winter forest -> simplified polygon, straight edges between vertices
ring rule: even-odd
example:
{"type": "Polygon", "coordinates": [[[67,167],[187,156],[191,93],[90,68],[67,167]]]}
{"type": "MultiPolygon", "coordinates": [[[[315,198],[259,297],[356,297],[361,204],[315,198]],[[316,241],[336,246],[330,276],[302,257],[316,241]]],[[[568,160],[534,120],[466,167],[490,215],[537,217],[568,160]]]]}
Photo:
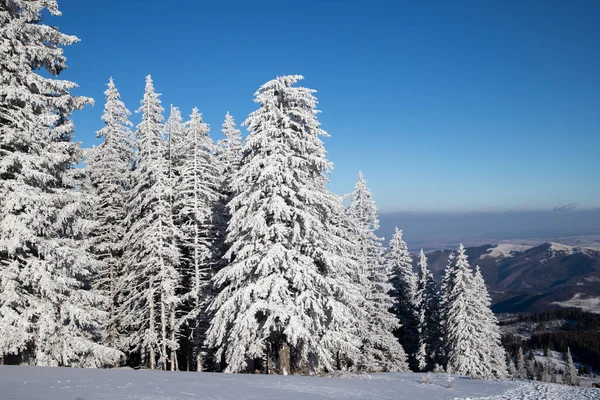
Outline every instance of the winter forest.
{"type": "Polygon", "coordinates": [[[435,282],[424,253],[412,256],[399,228],[391,238],[378,238],[378,210],[359,166],[353,193],[342,195],[328,191],[328,174],[333,170],[322,141],[329,134],[320,125],[316,91],[301,86],[301,75],[280,76],[259,86],[253,98],[257,108],[237,126],[233,115],[225,114],[221,140],[213,143],[200,109],[182,110],[161,103],[160,83],[140,76],[140,105],[125,105],[114,81],[109,79],[102,104],[104,112],[96,133],[101,143],[88,150],[73,141],[72,113],[93,103],[93,99],[70,94],[77,84],[57,77],[67,67],[62,47],[79,40],[41,22],[42,11],[60,16],[55,0],[0,0],[0,322],[0,364],[81,367],[129,367],[170,370],[312,375],[336,371],[443,371],[485,379],[506,379],[510,375],[527,373],[522,351],[515,366],[501,345],[498,321],[490,309],[491,300],[478,266],[471,265],[462,245],[449,257],[442,282],[435,282]],[[142,120],[136,127],[129,121],[133,108],[142,120]]]}

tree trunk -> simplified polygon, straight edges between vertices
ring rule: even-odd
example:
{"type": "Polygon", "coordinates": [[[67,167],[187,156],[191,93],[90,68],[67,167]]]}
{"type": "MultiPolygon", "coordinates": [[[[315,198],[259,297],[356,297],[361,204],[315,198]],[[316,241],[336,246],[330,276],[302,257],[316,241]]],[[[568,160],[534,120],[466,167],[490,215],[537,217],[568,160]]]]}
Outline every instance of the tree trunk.
{"type": "Polygon", "coordinates": [[[109,279],[110,303],[110,316],[109,327],[110,325],[109,342],[110,346],[114,348],[115,346],[116,335],[115,328],[114,323],[115,325],[115,299],[114,270],[113,272],[114,267],[113,262],[110,262],[109,273],[110,274],[109,279]]]}
{"type": "Polygon", "coordinates": [[[197,372],[202,372],[203,367],[202,362],[202,358],[201,353],[199,350],[197,353],[196,365],[197,363],[197,372]]]}
{"type": "Polygon", "coordinates": [[[279,366],[280,371],[279,371],[281,375],[289,375],[291,371],[290,370],[290,347],[288,343],[284,342],[279,350],[279,366]]]}
{"type": "MultiPolygon", "coordinates": [[[[154,337],[155,332],[156,334],[155,327],[155,321],[154,298],[154,292],[153,288],[154,282],[154,277],[150,276],[148,295],[149,311],[149,330],[154,337]]],[[[155,369],[155,354],[154,343],[149,343],[149,369],[155,369]]]]}
{"type": "Polygon", "coordinates": [[[177,358],[177,354],[175,346],[176,339],[175,326],[175,312],[172,305],[171,307],[170,316],[171,343],[170,345],[171,357],[171,371],[178,371],[177,358]]]}
{"type": "Polygon", "coordinates": [[[160,366],[162,370],[167,370],[167,331],[165,299],[164,300],[165,294],[161,287],[161,343],[160,366]]]}
{"type": "Polygon", "coordinates": [[[273,362],[272,347],[270,343],[268,343],[267,347],[266,366],[266,374],[272,374],[273,372],[273,362]]]}

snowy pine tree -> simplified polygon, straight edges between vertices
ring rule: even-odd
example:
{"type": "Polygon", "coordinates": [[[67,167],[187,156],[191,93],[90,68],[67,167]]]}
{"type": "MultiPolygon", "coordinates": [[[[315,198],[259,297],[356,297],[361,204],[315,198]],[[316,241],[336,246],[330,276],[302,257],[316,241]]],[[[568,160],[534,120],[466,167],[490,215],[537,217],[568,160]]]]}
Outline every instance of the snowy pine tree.
{"type": "Polygon", "coordinates": [[[203,347],[208,320],[206,307],[211,298],[209,283],[216,269],[215,263],[218,256],[215,251],[218,232],[214,222],[214,210],[220,199],[220,172],[215,155],[212,141],[208,134],[210,129],[202,120],[202,115],[194,107],[186,133],[187,152],[181,157],[182,164],[179,170],[179,179],[177,184],[175,206],[187,268],[183,272],[186,284],[184,298],[186,305],[183,317],[190,327],[193,362],[192,368],[198,371],[205,369],[205,351],[203,347]]]}
{"type": "MultiPolygon", "coordinates": [[[[176,245],[183,254],[180,254],[180,261],[178,271],[181,278],[185,278],[185,249],[182,245],[182,235],[180,234],[181,222],[177,219],[178,211],[176,208],[177,204],[177,191],[181,182],[181,175],[184,162],[189,152],[189,145],[186,140],[186,125],[183,121],[181,113],[178,107],[171,105],[169,117],[164,125],[164,138],[167,143],[167,147],[165,156],[168,164],[168,175],[167,180],[169,188],[169,202],[174,223],[169,241],[176,245]]],[[[169,311],[169,327],[170,335],[169,344],[174,350],[170,351],[170,370],[177,370],[178,366],[177,349],[181,340],[181,328],[182,322],[178,314],[179,310],[172,306],[169,311]]],[[[181,286],[176,294],[180,297],[187,293],[181,286]]]]}
{"type": "Polygon", "coordinates": [[[390,278],[389,273],[385,270],[380,238],[375,235],[375,231],[379,229],[378,210],[361,172],[359,172],[358,179],[351,197],[351,203],[347,212],[355,226],[354,239],[357,246],[357,269],[355,277],[356,281],[364,291],[364,298],[365,326],[361,326],[362,352],[362,358],[359,364],[360,368],[369,371],[403,371],[407,369],[406,358],[402,347],[394,336],[393,331],[398,328],[398,322],[395,316],[389,312],[394,302],[389,294],[392,288],[389,282],[390,278]]]}
{"type": "Polygon", "coordinates": [[[535,367],[535,358],[534,354],[532,350],[530,350],[527,356],[526,362],[525,363],[527,374],[527,378],[530,379],[535,379],[536,372],[535,367]]]}
{"type": "Polygon", "coordinates": [[[243,144],[240,130],[236,128],[236,125],[232,116],[227,112],[221,131],[225,138],[217,142],[217,153],[220,163],[223,168],[222,176],[226,192],[231,192],[227,188],[230,184],[232,178],[235,172],[239,169],[242,156],[243,144]]]}
{"type": "Polygon", "coordinates": [[[515,364],[509,352],[506,352],[506,360],[508,372],[508,377],[512,379],[513,378],[516,376],[516,369],[515,364]]]}
{"type": "Polygon", "coordinates": [[[416,292],[417,288],[417,278],[412,269],[411,257],[406,244],[402,237],[403,232],[396,227],[395,232],[390,242],[388,251],[385,257],[386,267],[391,274],[391,282],[393,286],[392,295],[394,301],[393,310],[400,321],[401,327],[397,333],[400,338],[401,342],[409,357],[409,364],[413,370],[418,370],[418,363],[416,357],[418,352],[419,340],[417,328],[418,321],[416,292]]]}
{"type": "Polygon", "coordinates": [[[116,317],[116,287],[122,266],[122,242],[125,231],[127,192],[131,185],[131,170],[134,160],[134,151],[131,139],[131,132],[129,128],[132,124],[129,120],[130,112],[121,100],[120,95],[111,77],[105,92],[106,100],[102,119],[106,125],[97,132],[96,138],[102,138],[103,142],[91,152],[88,162],[87,169],[94,198],[93,216],[96,223],[96,228],[93,232],[94,242],[94,252],[102,264],[95,278],[95,285],[108,296],[110,303],[106,342],[112,347],[118,347],[118,321],[116,317]]]}
{"type": "Polygon", "coordinates": [[[519,379],[526,379],[528,376],[527,368],[523,352],[522,347],[519,347],[518,356],[517,355],[516,373],[515,377],[519,379]]]}
{"type": "Polygon", "coordinates": [[[284,374],[296,371],[314,372],[333,369],[333,354],[339,345],[354,346],[351,340],[335,333],[356,325],[352,303],[360,301],[358,294],[347,292],[351,261],[345,253],[337,250],[343,246],[334,226],[343,213],[341,201],[326,189],[327,179],[325,175],[331,168],[319,137],[326,135],[317,120],[316,100],[311,89],[293,86],[302,76],[283,76],[268,82],[259,88],[255,101],[261,105],[245,122],[250,131],[246,143],[241,167],[232,182],[233,197],[228,206],[231,214],[228,232],[229,249],[226,256],[230,263],[216,274],[213,282],[221,289],[211,306],[215,314],[208,331],[208,344],[217,349],[216,356],[225,360],[227,372],[237,372],[262,368],[284,374]]]}
{"type": "Polygon", "coordinates": [[[417,364],[419,371],[428,371],[433,369],[437,361],[440,361],[439,348],[441,346],[439,321],[440,303],[440,298],[436,283],[431,272],[427,266],[427,258],[421,248],[419,259],[419,268],[417,276],[416,305],[418,315],[417,322],[417,330],[419,337],[418,351],[416,357],[417,364]]]}
{"type": "Polygon", "coordinates": [[[178,344],[170,341],[172,325],[170,319],[171,311],[176,308],[179,302],[176,292],[180,279],[177,268],[180,254],[173,240],[173,233],[176,229],[173,222],[170,187],[168,180],[168,163],[164,156],[166,144],[163,138],[162,114],[163,110],[158,95],[154,90],[152,79],[149,75],[146,79],[146,90],[138,112],[142,112],[142,121],[137,127],[136,136],[139,154],[133,176],[133,185],[129,196],[127,221],[129,225],[124,240],[125,252],[123,277],[120,282],[119,291],[120,308],[118,316],[125,331],[123,345],[123,349],[129,352],[138,352],[142,363],[153,369],[157,366],[165,368],[178,344]]]}
{"type": "Polygon", "coordinates": [[[483,375],[489,378],[502,379],[506,379],[507,370],[504,356],[505,352],[501,344],[501,335],[498,321],[491,309],[491,300],[479,267],[477,265],[473,281],[473,294],[472,299],[475,301],[477,320],[481,328],[476,332],[480,337],[480,343],[484,344],[482,351],[483,359],[489,371],[483,375]]]}
{"type": "Polygon", "coordinates": [[[75,83],[54,78],[66,68],[62,46],[78,42],[76,37],[63,34],[56,28],[40,23],[42,15],[46,11],[55,16],[61,15],[55,0],[13,0],[0,2],[0,153],[0,359],[12,355],[12,362],[58,366],[101,366],[117,362],[121,353],[97,343],[108,314],[102,311],[107,305],[107,298],[100,293],[89,289],[89,283],[98,265],[91,254],[89,236],[93,224],[89,217],[90,197],[77,189],[81,184],[81,171],[73,167],[83,160],[83,154],[77,143],[72,143],[73,125],[69,117],[73,111],[92,103],[92,99],[72,96],[69,91],[76,87],[75,83]]]}
{"type": "MultiPolygon", "coordinates": [[[[171,105],[169,116],[164,126],[164,133],[168,145],[167,150],[167,155],[169,167],[169,179],[173,187],[178,183],[182,168],[185,161],[189,156],[191,146],[186,137],[186,125],[183,121],[182,115],[178,107],[171,105]]],[[[176,190],[172,188],[173,192],[176,190]]]]}
{"type": "Polygon", "coordinates": [[[579,386],[579,379],[577,371],[574,364],[570,350],[570,348],[567,348],[567,365],[563,377],[563,383],[567,385],[574,386],[579,386]]]}
{"type": "Polygon", "coordinates": [[[490,299],[479,269],[474,274],[469,264],[464,246],[461,244],[455,256],[451,256],[443,283],[443,296],[444,310],[443,329],[448,366],[453,372],[477,378],[492,379],[506,379],[506,369],[505,354],[500,344],[500,335],[497,320],[489,308],[490,299]]]}
{"type": "Polygon", "coordinates": [[[483,377],[482,368],[484,367],[478,350],[482,347],[482,343],[478,343],[479,337],[476,333],[478,329],[476,318],[475,309],[471,300],[473,283],[472,271],[468,263],[464,248],[461,244],[455,257],[451,258],[444,277],[443,293],[445,310],[444,321],[445,346],[447,357],[447,368],[460,375],[469,375],[475,377],[483,377]]]}
{"type": "Polygon", "coordinates": [[[217,142],[216,150],[216,154],[221,176],[220,191],[221,195],[220,200],[216,205],[213,214],[215,226],[217,229],[217,236],[215,246],[218,253],[222,255],[227,252],[228,245],[225,241],[227,233],[227,227],[231,217],[227,205],[233,196],[232,183],[234,176],[240,168],[243,149],[243,143],[240,130],[237,128],[233,118],[228,111],[223,122],[221,132],[225,138],[217,142]]]}
{"type": "Polygon", "coordinates": [[[548,350],[548,354],[544,361],[543,366],[541,381],[545,382],[549,382],[556,383],[556,368],[552,352],[548,350]]]}

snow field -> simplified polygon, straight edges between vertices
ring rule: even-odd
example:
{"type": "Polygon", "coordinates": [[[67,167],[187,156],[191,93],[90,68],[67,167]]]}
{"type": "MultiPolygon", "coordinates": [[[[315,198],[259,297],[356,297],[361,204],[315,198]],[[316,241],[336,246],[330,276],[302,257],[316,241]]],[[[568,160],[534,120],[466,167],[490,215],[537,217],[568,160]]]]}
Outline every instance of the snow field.
{"type": "Polygon", "coordinates": [[[533,400],[573,400],[600,399],[600,390],[534,382],[473,380],[463,377],[453,376],[452,387],[447,388],[448,374],[431,374],[432,384],[422,384],[421,380],[425,374],[419,373],[340,374],[336,377],[318,377],[151,371],[147,370],[136,371],[129,369],[92,369],[2,366],[0,370],[0,400],[190,400],[194,399],[211,400],[289,400],[312,399],[385,400],[444,400],[448,399],[533,400]]]}

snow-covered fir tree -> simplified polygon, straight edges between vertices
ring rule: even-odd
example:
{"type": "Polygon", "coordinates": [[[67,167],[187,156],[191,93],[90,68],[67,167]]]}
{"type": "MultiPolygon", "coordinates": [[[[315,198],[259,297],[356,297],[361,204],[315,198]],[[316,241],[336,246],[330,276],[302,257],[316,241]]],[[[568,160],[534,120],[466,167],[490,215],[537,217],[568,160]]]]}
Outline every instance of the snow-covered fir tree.
{"type": "MultiPolygon", "coordinates": [[[[178,107],[171,105],[169,116],[164,125],[164,131],[163,136],[167,143],[165,156],[168,164],[168,175],[167,180],[169,187],[169,199],[175,228],[172,232],[169,240],[177,246],[181,253],[178,269],[179,274],[183,281],[185,281],[186,259],[185,247],[182,241],[183,237],[180,234],[182,221],[178,220],[178,214],[177,205],[178,201],[177,194],[181,181],[181,176],[183,165],[190,149],[189,143],[186,140],[186,125],[183,121],[181,113],[178,107]]],[[[170,342],[174,343],[178,342],[181,347],[182,333],[182,320],[178,314],[179,310],[172,307],[169,312],[170,342]]],[[[169,361],[171,370],[178,370],[178,360],[176,351],[171,351],[169,361]]],[[[181,297],[188,292],[182,287],[180,287],[176,294],[181,297]]]]}
{"type": "Polygon", "coordinates": [[[477,319],[480,329],[476,332],[480,337],[480,342],[484,344],[482,348],[482,353],[484,362],[488,370],[484,375],[489,378],[502,379],[506,379],[507,370],[505,360],[505,351],[501,344],[501,334],[498,321],[491,309],[491,300],[479,267],[477,265],[473,279],[473,292],[472,299],[475,303],[477,319]]]}
{"type": "Polygon", "coordinates": [[[535,365],[536,363],[534,354],[532,350],[530,350],[528,354],[525,362],[527,374],[527,378],[530,379],[534,379],[536,375],[535,365]]]}
{"type": "Polygon", "coordinates": [[[500,343],[500,336],[496,318],[489,308],[490,299],[479,270],[474,274],[469,264],[464,246],[461,244],[455,256],[451,257],[444,279],[443,290],[444,311],[443,322],[444,344],[447,354],[447,368],[458,374],[479,378],[490,379],[506,379],[506,368],[505,355],[500,343]]]}
{"type": "Polygon", "coordinates": [[[515,377],[516,373],[516,369],[515,364],[509,352],[506,352],[506,361],[508,372],[508,377],[512,379],[515,377]]]}
{"type": "Polygon", "coordinates": [[[357,249],[357,270],[355,276],[356,282],[363,289],[364,295],[363,307],[365,318],[360,329],[362,344],[359,368],[369,371],[402,371],[407,369],[406,359],[403,348],[393,334],[398,327],[398,321],[394,314],[389,312],[393,304],[390,294],[392,287],[390,283],[390,275],[384,266],[384,262],[381,239],[376,236],[375,231],[379,228],[378,211],[371,193],[361,172],[359,172],[358,179],[351,197],[351,202],[348,208],[348,213],[355,227],[354,238],[357,249]]]}
{"type": "Polygon", "coordinates": [[[570,350],[568,347],[567,352],[567,365],[563,375],[563,383],[567,385],[574,386],[579,386],[579,379],[577,371],[574,364],[570,350]]]}
{"type": "Polygon", "coordinates": [[[202,119],[202,115],[194,108],[185,134],[186,152],[182,159],[176,191],[176,199],[175,206],[186,267],[182,272],[185,284],[183,301],[185,301],[183,318],[189,327],[189,331],[192,338],[190,345],[192,349],[192,369],[199,371],[205,370],[206,352],[203,347],[208,322],[207,305],[211,298],[209,282],[216,270],[216,260],[219,255],[215,247],[218,233],[214,221],[215,208],[220,199],[220,170],[214,151],[214,146],[209,134],[209,127],[202,119]]]}
{"type": "Polygon", "coordinates": [[[417,367],[421,371],[426,371],[433,370],[436,363],[440,361],[439,347],[441,346],[439,321],[440,303],[440,298],[438,289],[432,273],[428,268],[427,263],[427,259],[422,248],[419,257],[419,267],[417,277],[416,302],[417,316],[417,329],[419,340],[418,350],[416,354],[417,367]]]}
{"type": "Polygon", "coordinates": [[[526,379],[528,375],[527,370],[527,368],[522,348],[523,347],[519,347],[517,358],[516,369],[516,373],[515,377],[519,379],[526,379]]]}
{"type": "Polygon", "coordinates": [[[346,253],[340,250],[344,245],[335,227],[344,211],[341,201],[326,189],[327,180],[326,173],[331,169],[320,136],[326,136],[317,119],[316,100],[311,89],[294,86],[303,77],[297,75],[279,77],[262,85],[256,93],[256,101],[260,106],[244,123],[249,129],[241,167],[232,181],[233,198],[228,205],[231,215],[227,239],[230,247],[226,255],[229,264],[217,273],[213,281],[221,290],[210,307],[215,313],[208,331],[207,343],[216,349],[216,357],[225,361],[227,373],[260,369],[283,374],[299,371],[309,373],[334,369],[333,355],[339,345],[353,346],[352,338],[335,334],[356,325],[354,304],[359,303],[360,293],[348,292],[352,261],[346,253]]]}
{"type": "Polygon", "coordinates": [[[547,356],[542,366],[542,372],[541,381],[545,382],[549,382],[556,383],[556,368],[552,352],[547,349],[547,356]]]}
{"type": "Polygon", "coordinates": [[[67,66],[61,45],[69,45],[79,41],[76,37],[63,34],[56,28],[40,23],[42,14],[61,15],[55,0],[0,1],[0,140],[0,359],[11,356],[10,362],[55,366],[102,366],[118,362],[120,352],[98,343],[107,314],[104,310],[108,299],[100,293],[89,289],[89,283],[98,265],[91,253],[89,235],[93,224],[88,218],[91,198],[77,189],[81,184],[81,171],[72,168],[84,159],[82,151],[72,140],[73,124],[69,118],[72,112],[92,103],[92,99],[70,95],[70,90],[76,87],[75,83],[55,78],[67,66]]]}
{"type": "Polygon", "coordinates": [[[124,223],[126,215],[127,192],[131,185],[131,171],[134,160],[134,153],[130,128],[132,124],[129,120],[130,112],[125,106],[111,77],[105,92],[106,100],[102,119],[106,125],[95,135],[104,141],[92,150],[87,166],[91,189],[94,198],[93,215],[96,225],[93,231],[94,243],[93,249],[98,259],[102,263],[94,280],[95,286],[104,292],[109,299],[109,318],[106,330],[106,343],[113,347],[118,347],[118,321],[116,317],[116,287],[122,266],[122,251],[123,239],[126,227],[124,223]]]}
{"type": "Polygon", "coordinates": [[[176,188],[179,183],[183,165],[190,152],[190,145],[186,139],[186,124],[184,123],[182,115],[178,107],[171,105],[169,116],[164,125],[164,135],[167,142],[166,153],[166,157],[168,161],[168,177],[171,188],[172,202],[175,203],[176,192],[176,188]]]}
{"type": "Polygon", "coordinates": [[[243,143],[240,130],[236,126],[233,116],[228,112],[227,112],[221,131],[225,138],[217,142],[217,155],[223,169],[222,176],[226,192],[230,192],[226,187],[229,186],[234,173],[239,169],[242,157],[243,143]]]}
{"type": "Polygon", "coordinates": [[[118,289],[120,306],[118,316],[124,331],[123,349],[140,356],[140,362],[152,369],[157,367],[166,368],[178,344],[171,341],[173,325],[170,312],[180,304],[176,292],[180,279],[177,267],[180,261],[180,254],[173,240],[173,233],[176,229],[173,222],[170,187],[168,180],[168,163],[164,156],[166,144],[163,138],[163,109],[158,95],[154,89],[152,78],[147,76],[145,93],[138,112],[142,113],[142,121],[137,127],[135,134],[139,151],[133,176],[133,184],[128,197],[128,228],[124,238],[124,272],[118,289]]]}
{"type": "Polygon", "coordinates": [[[403,231],[396,227],[395,232],[389,244],[389,248],[385,256],[385,261],[386,267],[391,275],[391,282],[393,286],[392,295],[394,301],[393,310],[400,322],[401,326],[397,333],[405,350],[409,357],[409,364],[412,370],[418,370],[418,363],[416,359],[419,344],[418,329],[417,301],[416,297],[417,283],[417,278],[412,268],[412,259],[406,243],[403,239],[403,231]]]}
{"type": "Polygon", "coordinates": [[[233,193],[231,185],[234,176],[237,172],[241,165],[243,146],[243,142],[240,131],[237,127],[231,114],[227,111],[221,132],[225,138],[218,141],[215,150],[219,167],[221,168],[221,185],[220,189],[221,195],[221,201],[217,205],[215,209],[215,218],[219,233],[217,246],[224,255],[228,247],[224,241],[226,234],[227,227],[230,217],[227,205],[233,193]]]}
{"type": "Polygon", "coordinates": [[[478,329],[476,321],[475,309],[471,301],[473,276],[462,243],[456,255],[451,255],[445,274],[442,288],[444,311],[443,329],[444,333],[444,346],[446,353],[447,370],[451,370],[454,373],[479,377],[484,376],[481,371],[483,367],[478,349],[483,345],[478,342],[479,337],[476,333],[478,329]]]}

